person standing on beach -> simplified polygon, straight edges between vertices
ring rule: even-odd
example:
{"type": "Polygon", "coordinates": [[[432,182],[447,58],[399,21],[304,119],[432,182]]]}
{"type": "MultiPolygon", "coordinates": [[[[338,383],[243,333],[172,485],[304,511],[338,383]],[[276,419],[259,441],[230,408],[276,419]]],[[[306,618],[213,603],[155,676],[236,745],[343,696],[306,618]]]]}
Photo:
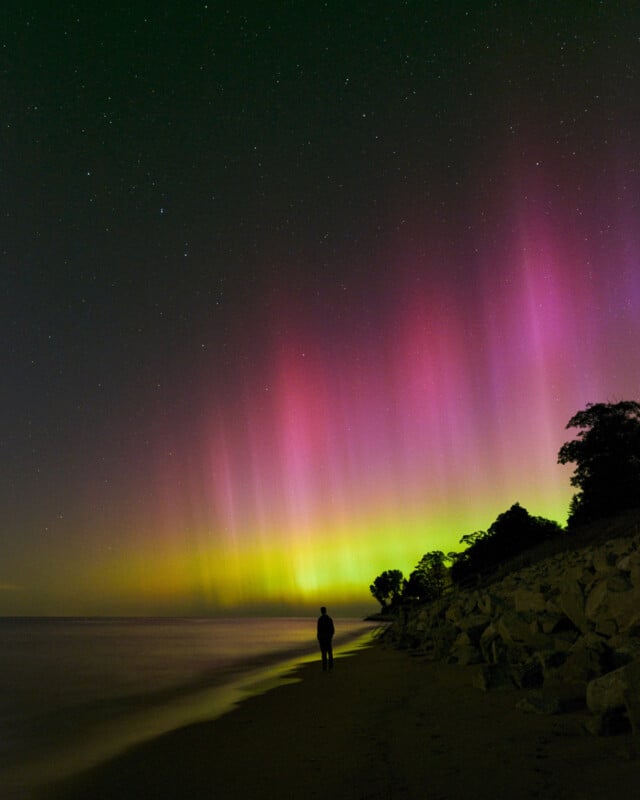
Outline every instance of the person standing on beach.
{"type": "Polygon", "coordinates": [[[317,622],[317,637],[321,650],[323,671],[331,670],[333,667],[333,660],[332,639],[335,632],[334,624],[332,618],[327,614],[327,610],[324,606],[320,608],[321,614],[317,622]]]}

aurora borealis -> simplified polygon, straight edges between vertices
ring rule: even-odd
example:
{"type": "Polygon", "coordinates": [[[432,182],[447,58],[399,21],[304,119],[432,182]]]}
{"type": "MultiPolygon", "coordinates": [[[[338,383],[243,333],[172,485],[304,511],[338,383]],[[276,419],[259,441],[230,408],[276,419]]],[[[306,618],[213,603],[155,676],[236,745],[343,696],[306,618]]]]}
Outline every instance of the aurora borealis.
{"type": "Polygon", "coordinates": [[[5,373],[3,392],[0,575],[0,614],[141,614],[296,613],[324,603],[339,610],[370,609],[369,582],[385,568],[411,569],[428,549],[456,550],[461,535],[485,528],[516,500],[534,514],[564,522],[571,494],[570,471],[555,464],[568,419],[587,403],[640,397],[640,140],[638,10],[624,3],[511,4],[405,3],[391,15],[323,4],[311,16],[286,3],[272,11],[201,5],[192,11],[138,5],[86,20],[78,6],[54,22],[43,13],[6,12],[7,164],[3,188],[5,373]]]}

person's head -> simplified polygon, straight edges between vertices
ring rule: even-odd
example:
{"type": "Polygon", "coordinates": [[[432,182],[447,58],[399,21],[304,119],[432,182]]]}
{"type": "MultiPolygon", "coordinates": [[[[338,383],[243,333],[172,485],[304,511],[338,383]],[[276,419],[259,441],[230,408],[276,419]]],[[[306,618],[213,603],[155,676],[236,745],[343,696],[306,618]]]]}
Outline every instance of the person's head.
{"type": "Polygon", "coordinates": [[[326,607],[323,606],[320,608],[321,614],[325,615],[327,612],[327,611],[326,607]]]}

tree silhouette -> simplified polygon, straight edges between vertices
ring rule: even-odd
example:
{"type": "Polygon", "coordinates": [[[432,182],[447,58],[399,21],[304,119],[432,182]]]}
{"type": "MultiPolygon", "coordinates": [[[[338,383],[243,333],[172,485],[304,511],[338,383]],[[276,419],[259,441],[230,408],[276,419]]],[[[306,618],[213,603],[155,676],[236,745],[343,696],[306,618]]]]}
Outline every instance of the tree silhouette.
{"type": "Polygon", "coordinates": [[[558,453],[558,464],[575,463],[576,467],[570,483],[581,491],[574,495],[570,505],[569,526],[596,519],[631,508],[640,507],[640,404],[634,401],[622,401],[614,404],[607,403],[589,404],[570,419],[566,428],[578,428],[577,438],[564,444],[558,453]]]}
{"type": "Polygon", "coordinates": [[[451,578],[457,583],[494,569],[502,562],[545,540],[552,538],[562,533],[562,528],[554,521],[539,517],[532,516],[518,502],[498,516],[487,531],[481,531],[463,536],[460,541],[469,545],[465,551],[455,558],[451,570],[451,578]]]}
{"type": "Polygon", "coordinates": [[[403,581],[403,573],[399,570],[388,570],[376,577],[370,588],[371,593],[375,599],[379,602],[384,610],[390,605],[393,605],[400,599],[403,581]]]}
{"type": "Polygon", "coordinates": [[[441,596],[446,585],[447,575],[446,561],[451,559],[441,551],[430,551],[424,555],[412,573],[404,583],[403,592],[403,599],[415,601],[431,601],[441,596]]]}

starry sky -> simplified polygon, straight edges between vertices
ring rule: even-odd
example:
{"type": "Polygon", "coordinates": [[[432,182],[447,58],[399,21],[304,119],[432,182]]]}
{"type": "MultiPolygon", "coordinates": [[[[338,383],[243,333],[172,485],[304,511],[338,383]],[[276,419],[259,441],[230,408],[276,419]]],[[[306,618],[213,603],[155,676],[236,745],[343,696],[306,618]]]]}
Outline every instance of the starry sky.
{"type": "Polygon", "coordinates": [[[514,502],[564,524],[572,492],[569,469],[555,463],[569,417],[588,403],[640,398],[640,5],[630,2],[498,0],[491,2],[305,3],[113,2],[91,9],[80,3],[8,3],[0,11],[1,138],[0,283],[2,365],[0,431],[0,615],[303,613],[324,603],[337,613],[373,610],[368,584],[385,568],[411,569],[428,549],[455,550],[462,535],[485,528],[514,502]]]}

